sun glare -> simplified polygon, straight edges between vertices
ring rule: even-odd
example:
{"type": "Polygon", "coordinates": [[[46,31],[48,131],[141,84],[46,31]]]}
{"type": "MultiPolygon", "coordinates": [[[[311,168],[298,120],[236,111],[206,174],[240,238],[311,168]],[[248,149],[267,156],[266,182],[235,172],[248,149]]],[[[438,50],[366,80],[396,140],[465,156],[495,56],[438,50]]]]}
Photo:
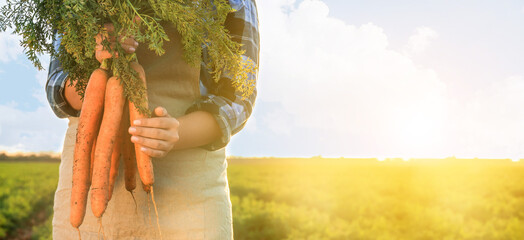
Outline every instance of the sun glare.
{"type": "Polygon", "coordinates": [[[429,156],[434,155],[439,143],[442,138],[442,131],[444,123],[442,116],[438,116],[430,110],[424,111],[409,111],[406,109],[405,113],[400,113],[397,117],[396,127],[397,131],[396,133],[401,145],[400,147],[404,150],[409,150],[409,152],[404,152],[400,154],[424,155],[429,156]]]}

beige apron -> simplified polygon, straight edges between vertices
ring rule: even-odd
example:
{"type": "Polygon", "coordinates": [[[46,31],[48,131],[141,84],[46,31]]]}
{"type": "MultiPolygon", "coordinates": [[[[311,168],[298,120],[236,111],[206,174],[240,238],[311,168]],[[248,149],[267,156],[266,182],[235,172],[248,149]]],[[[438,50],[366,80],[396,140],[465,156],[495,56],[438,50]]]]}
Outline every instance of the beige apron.
{"type": "MultiPolygon", "coordinates": [[[[225,240],[232,239],[232,215],[226,171],[225,150],[209,151],[199,148],[177,151],[173,151],[163,158],[153,158],[155,178],[154,192],[159,214],[159,221],[163,239],[210,239],[225,240]]],[[[139,47],[136,52],[139,60],[146,72],[150,108],[164,106],[172,117],[182,116],[188,107],[200,96],[199,83],[199,69],[186,64],[182,57],[182,48],[180,42],[180,37],[174,28],[165,26],[170,40],[165,45],[166,53],[160,58],[143,46],[139,47]]],[[[131,194],[125,189],[124,182],[123,164],[121,163],[117,180],[115,184],[113,196],[102,219],[103,231],[107,239],[159,239],[154,210],[141,186],[140,180],[137,175],[137,187],[134,192],[138,206],[137,213],[131,194]]],[[[73,155],[78,118],[69,118],[69,125],[65,138],[60,167],[59,183],[55,194],[53,226],[53,240],[69,239],[78,239],[78,234],[69,221],[73,155]]],[[[103,239],[99,233],[99,225],[91,210],[89,198],[84,223],[80,227],[82,239],[103,239]]]]}

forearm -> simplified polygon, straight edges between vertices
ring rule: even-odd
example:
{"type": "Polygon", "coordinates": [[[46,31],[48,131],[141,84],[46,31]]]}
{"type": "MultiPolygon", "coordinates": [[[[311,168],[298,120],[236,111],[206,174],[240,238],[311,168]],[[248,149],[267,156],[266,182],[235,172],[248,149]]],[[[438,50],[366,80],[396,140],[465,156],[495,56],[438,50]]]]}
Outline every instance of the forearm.
{"type": "Polygon", "coordinates": [[[171,151],[203,146],[219,138],[221,134],[221,130],[212,114],[202,111],[195,111],[175,119],[169,115],[164,107],[158,107],[153,111],[156,117],[139,119],[134,121],[129,129],[129,133],[132,134],[131,141],[141,146],[141,150],[152,157],[164,157],[167,153],[171,151]]]}
{"type": "Polygon", "coordinates": [[[220,128],[215,119],[210,113],[203,111],[196,111],[177,118],[179,122],[179,127],[178,132],[179,136],[179,140],[175,143],[174,148],[175,150],[188,149],[186,148],[199,147],[205,145],[217,140],[221,136],[221,132],[220,128]]]}
{"type": "MultiPolygon", "coordinates": [[[[251,74],[248,76],[249,88],[253,87],[253,93],[245,97],[245,92],[237,90],[235,81],[231,78],[229,74],[223,74],[217,83],[210,72],[212,70],[211,59],[208,48],[204,46],[202,52],[202,62],[200,76],[202,97],[195,101],[193,105],[189,107],[186,113],[197,111],[203,111],[211,113],[220,128],[221,135],[212,142],[201,146],[202,148],[213,151],[226,147],[232,136],[240,131],[245,125],[252,112],[254,106],[256,95],[256,82],[257,74],[251,74]]],[[[255,0],[245,0],[241,1],[229,1],[232,7],[236,11],[229,13],[224,24],[230,35],[233,41],[239,43],[244,54],[242,56],[243,60],[247,61],[251,61],[258,66],[259,57],[260,41],[258,29],[258,17],[255,0]]]]}
{"type": "Polygon", "coordinates": [[[70,81],[68,77],[65,84],[64,95],[64,96],[67,102],[72,108],[76,110],[80,110],[82,105],[82,101],[81,96],[77,93],[74,85],[72,86],[70,85],[70,81]]]}
{"type": "Polygon", "coordinates": [[[81,106],[81,101],[80,96],[76,95],[75,86],[69,86],[70,82],[68,80],[68,73],[63,71],[57,58],[52,58],[49,67],[49,72],[45,88],[46,92],[46,96],[51,108],[57,117],[61,118],[74,117],[78,117],[81,106]]]}

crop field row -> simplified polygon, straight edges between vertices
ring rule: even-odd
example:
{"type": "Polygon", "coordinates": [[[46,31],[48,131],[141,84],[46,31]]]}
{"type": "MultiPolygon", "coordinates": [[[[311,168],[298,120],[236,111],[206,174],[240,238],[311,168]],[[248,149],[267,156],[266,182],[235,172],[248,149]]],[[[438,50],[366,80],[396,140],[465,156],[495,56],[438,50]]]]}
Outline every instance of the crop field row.
{"type": "MultiPolygon", "coordinates": [[[[268,158],[264,159],[230,159],[228,172],[233,210],[235,239],[245,240],[312,239],[502,239],[524,239],[524,164],[501,160],[407,161],[378,162],[374,160],[320,159],[288,159],[268,158]]],[[[32,239],[50,239],[52,199],[58,176],[58,163],[26,163],[0,163],[0,235],[2,240],[8,235],[12,237],[22,229],[28,229],[32,239]],[[43,211],[47,215],[29,228],[31,218],[43,211]]]]}
{"type": "Polygon", "coordinates": [[[47,232],[51,222],[47,222],[48,227],[38,225],[45,224],[52,212],[52,207],[54,192],[56,188],[58,176],[58,163],[38,163],[24,162],[22,163],[0,163],[0,239],[22,239],[31,237],[34,239],[44,239],[50,235],[47,232]]]}
{"type": "Polygon", "coordinates": [[[509,239],[524,239],[524,164],[500,160],[451,160],[402,162],[381,162],[366,160],[327,159],[260,159],[233,161],[229,168],[230,184],[232,195],[236,239],[509,239]]]}

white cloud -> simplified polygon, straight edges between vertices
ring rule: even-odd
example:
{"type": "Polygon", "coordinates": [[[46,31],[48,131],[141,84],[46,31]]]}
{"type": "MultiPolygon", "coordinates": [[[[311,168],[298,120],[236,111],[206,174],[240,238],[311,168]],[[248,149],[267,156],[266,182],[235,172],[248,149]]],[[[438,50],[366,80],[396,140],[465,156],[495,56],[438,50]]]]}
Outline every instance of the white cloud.
{"type": "Polygon", "coordinates": [[[268,128],[273,134],[278,135],[290,135],[291,131],[292,122],[288,114],[279,108],[278,110],[274,110],[269,112],[265,114],[262,120],[263,120],[264,126],[268,128]]]}
{"type": "Polygon", "coordinates": [[[437,32],[427,27],[418,27],[404,49],[396,51],[389,48],[388,38],[381,27],[371,23],[355,26],[329,16],[329,8],[321,1],[317,0],[291,1],[268,0],[258,3],[261,22],[261,66],[259,86],[259,101],[282,103],[283,109],[258,115],[262,122],[258,127],[278,133],[290,134],[298,127],[311,129],[315,132],[324,134],[326,149],[340,148],[341,154],[357,154],[365,156],[443,157],[448,156],[514,158],[524,158],[524,81],[521,75],[498,80],[469,100],[450,91],[434,70],[415,63],[412,57],[425,51],[438,36],[437,32]],[[365,142],[356,149],[355,142],[365,142]]]}
{"type": "Polygon", "coordinates": [[[458,137],[457,149],[455,151],[458,155],[467,156],[503,157],[505,158],[510,157],[515,158],[524,157],[524,112],[523,108],[524,104],[524,76],[512,76],[500,81],[493,82],[489,87],[477,92],[475,97],[465,102],[456,102],[453,112],[456,117],[453,131],[458,137]]]}
{"type": "Polygon", "coordinates": [[[433,70],[418,67],[404,54],[388,49],[388,40],[382,29],[374,24],[370,23],[359,26],[350,25],[328,16],[329,9],[323,2],[314,0],[305,0],[294,10],[294,1],[267,0],[259,3],[261,24],[261,65],[259,95],[262,100],[282,103],[287,114],[300,126],[320,129],[327,132],[340,132],[359,135],[365,135],[376,140],[377,145],[391,144],[397,147],[399,152],[407,151],[409,144],[416,143],[422,151],[429,151],[431,146],[440,139],[441,120],[446,114],[446,88],[433,70]],[[286,14],[280,9],[290,9],[286,14]]]}
{"type": "Polygon", "coordinates": [[[414,55],[423,53],[430,45],[432,40],[433,40],[438,37],[438,33],[434,30],[430,28],[426,27],[418,27],[415,32],[414,35],[410,36],[407,44],[405,47],[405,51],[409,54],[410,54],[414,55]]]}
{"type": "Polygon", "coordinates": [[[61,148],[65,134],[66,120],[60,120],[53,114],[49,106],[43,106],[39,107],[34,111],[23,111],[16,108],[16,104],[11,104],[7,105],[0,105],[0,149],[5,150],[28,151],[61,151],[61,148]]]}
{"type": "MultiPolygon", "coordinates": [[[[22,79],[25,81],[37,81],[39,86],[38,90],[34,90],[32,96],[36,98],[40,103],[35,110],[29,111],[20,110],[18,102],[12,101],[5,104],[0,104],[0,151],[61,151],[63,140],[65,135],[66,123],[68,121],[56,117],[52,111],[47,101],[44,89],[47,78],[47,70],[36,71],[35,79],[22,79]]],[[[43,56],[39,58],[44,67],[49,64],[49,56],[43,56]]],[[[25,62],[20,64],[26,64],[25,62]]]]}
{"type": "Polygon", "coordinates": [[[253,132],[257,131],[258,127],[257,126],[257,122],[255,116],[250,116],[246,124],[242,130],[244,132],[253,132]]]}
{"type": "Polygon", "coordinates": [[[0,32],[0,62],[6,63],[7,62],[14,60],[16,60],[18,56],[19,55],[23,54],[23,49],[20,45],[20,43],[21,37],[17,35],[11,34],[10,35],[11,29],[7,29],[7,31],[5,32],[0,32]]]}

